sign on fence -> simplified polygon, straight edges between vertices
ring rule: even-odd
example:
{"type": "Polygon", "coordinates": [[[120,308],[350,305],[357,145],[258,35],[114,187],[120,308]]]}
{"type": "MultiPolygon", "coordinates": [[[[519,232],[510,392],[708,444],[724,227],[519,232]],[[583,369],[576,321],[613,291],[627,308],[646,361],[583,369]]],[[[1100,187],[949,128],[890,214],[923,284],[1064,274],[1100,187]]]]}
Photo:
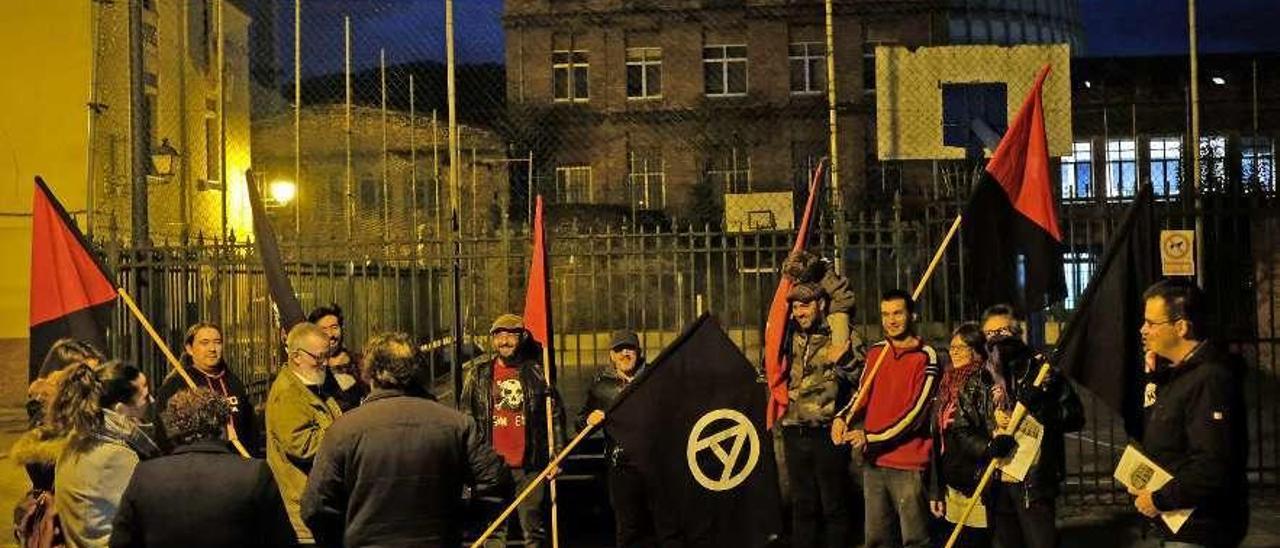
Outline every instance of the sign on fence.
{"type": "Polygon", "coordinates": [[[1194,256],[1195,234],[1194,230],[1162,230],[1160,236],[1160,247],[1162,270],[1163,276],[1190,276],[1194,277],[1196,273],[1194,256]]]}

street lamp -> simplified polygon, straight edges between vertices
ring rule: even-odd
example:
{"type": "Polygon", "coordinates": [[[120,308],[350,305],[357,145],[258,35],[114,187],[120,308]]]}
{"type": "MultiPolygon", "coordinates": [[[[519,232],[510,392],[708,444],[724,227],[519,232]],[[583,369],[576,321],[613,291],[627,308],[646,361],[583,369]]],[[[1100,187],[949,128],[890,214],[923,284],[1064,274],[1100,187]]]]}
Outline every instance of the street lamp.
{"type": "Polygon", "coordinates": [[[270,183],[269,190],[272,197],[278,205],[282,206],[286,205],[296,197],[297,191],[296,183],[292,181],[284,179],[279,179],[270,183]]]}
{"type": "Polygon", "coordinates": [[[179,156],[179,152],[170,144],[166,137],[160,145],[153,150],[151,154],[152,175],[166,179],[173,175],[176,158],[179,156]]]}

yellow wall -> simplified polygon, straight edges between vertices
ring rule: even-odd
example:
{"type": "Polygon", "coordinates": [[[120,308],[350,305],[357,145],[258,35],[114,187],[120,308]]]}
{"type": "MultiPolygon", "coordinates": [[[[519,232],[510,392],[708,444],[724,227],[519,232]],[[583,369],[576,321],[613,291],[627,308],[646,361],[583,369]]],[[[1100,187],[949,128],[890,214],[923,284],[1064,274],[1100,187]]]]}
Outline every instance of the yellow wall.
{"type": "Polygon", "coordinates": [[[98,3],[81,0],[7,0],[0,3],[0,71],[5,81],[0,87],[0,212],[0,257],[5,257],[5,268],[0,269],[0,338],[26,338],[28,327],[30,238],[30,213],[34,175],[42,175],[69,211],[83,211],[87,194],[87,105],[89,101],[91,70],[90,8],[98,3]]]}

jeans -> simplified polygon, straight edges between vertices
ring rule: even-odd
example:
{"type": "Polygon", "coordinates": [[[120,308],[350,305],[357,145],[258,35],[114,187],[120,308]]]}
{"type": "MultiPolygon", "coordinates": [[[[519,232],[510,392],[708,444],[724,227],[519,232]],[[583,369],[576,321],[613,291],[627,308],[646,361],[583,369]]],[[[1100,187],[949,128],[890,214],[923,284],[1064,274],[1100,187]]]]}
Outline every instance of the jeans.
{"type": "Polygon", "coordinates": [[[836,446],[831,441],[828,426],[784,426],[782,430],[787,472],[791,482],[792,514],[792,547],[803,548],[826,546],[844,548],[852,545],[851,516],[850,502],[853,496],[848,479],[849,452],[846,446],[836,446]]]}
{"type": "Polygon", "coordinates": [[[1021,483],[993,482],[994,501],[988,514],[996,548],[1054,548],[1060,545],[1056,525],[1056,503],[1054,499],[1041,499],[1028,503],[1025,498],[1025,489],[1021,483]]]}
{"type": "Polygon", "coordinates": [[[905,548],[925,548],[930,545],[929,530],[930,517],[924,485],[924,472],[899,470],[880,467],[868,462],[864,467],[865,531],[865,548],[875,548],[901,545],[905,548]]]}
{"type": "Polygon", "coordinates": [[[623,548],[656,546],[657,541],[654,525],[652,499],[647,494],[643,478],[640,473],[634,466],[624,463],[610,465],[608,472],[608,482],[610,503],[613,509],[615,520],[617,546],[623,548]]]}
{"type": "MultiPolygon", "coordinates": [[[[526,548],[540,548],[546,544],[546,531],[543,512],[546,490],[546,481],[537,487],[517,508],[518,519],[523,533],[523,543],[526,548]]],[[[516,486],[515,492],[520,493],[537,477],[539,470],[531,472],[522,468],[510,470],[516,486]]],[[[509,526],[499,527],[485,543],[485,548],[500,548],[506,546],[506,541],[509,531],[509,526]]]]}

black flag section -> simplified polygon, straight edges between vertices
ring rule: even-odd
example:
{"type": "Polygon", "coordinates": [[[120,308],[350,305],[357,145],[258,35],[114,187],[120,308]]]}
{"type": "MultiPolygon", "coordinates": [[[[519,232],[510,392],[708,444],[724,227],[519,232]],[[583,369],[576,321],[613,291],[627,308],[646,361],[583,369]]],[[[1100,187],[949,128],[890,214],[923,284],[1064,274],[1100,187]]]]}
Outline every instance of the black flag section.
{"type": "Polygon", "coordinates": [[[304,313],[284,269],[277,238],[267,216],[259,186],[260,182],[253,172],[248,172],[246,178],[254,228],[255,244],[262,261],[271,299],[278,317],[281,329],[286,332],[295,325],[306,320],[304,313]]]}
{"type": "Polygon", "coordinates": [[[765,547],[780,536],[781,526],[779,493],[771,439],[765,427],[766,392],[755,370],[713,317],[706,313],[691,325],[633,382],[606,416],[606,428],[637,464],[654,499],[655,522],[661,545],[765,547]]]}
{"type": "Polygon", "coordinates": [[[1143,319],[1142,292],[1158,279],[1158,240],[1153,219],[1153,199],[1150,185],[1144,185],[1128,209],[1120,226],[1108,243],[1099,268],[1093,275],[1077,310],[1070,320],[1058,345],[1057,366],[1078,383],[1086,387],[1110,407],[1122,415],[1127,433],[1135,439],[1141,439],[1143,419],[1142,394],[1142,367],[1143,351],[1139,332],[1143,319]]]}

